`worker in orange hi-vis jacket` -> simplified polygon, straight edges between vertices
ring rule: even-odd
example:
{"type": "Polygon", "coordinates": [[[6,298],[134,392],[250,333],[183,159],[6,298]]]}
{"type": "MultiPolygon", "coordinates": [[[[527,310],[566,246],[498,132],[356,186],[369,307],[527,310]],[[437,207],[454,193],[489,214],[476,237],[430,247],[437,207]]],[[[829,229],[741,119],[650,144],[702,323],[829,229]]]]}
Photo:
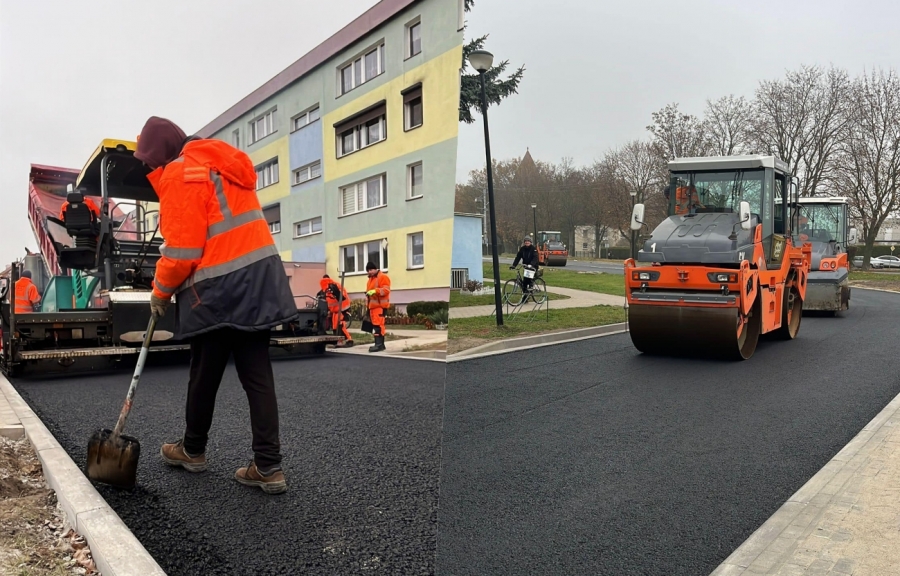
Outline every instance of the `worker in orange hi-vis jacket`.
{"type": "Polygon", "coordinates": [[[21,277],[15,284],[15,314],[29,314],[33,312],[36,305],[40,303],[41,297],[37,289],[32,280],[32,274],[30,270],[24,270],[21,277]]]}
{"type": "Polygon", "coordinates": [[[339,285],[326,274],[320,281],[321,292],[325,297],[329,312],[331,328],[336,335],[343,336],[344,340],[343,347],[353,347],[354,343],[352,337],[347,329],[345,316],[351,305],[350,299],[346,289],[339,285]]]}
{"type": "Polygon", "coordinates": [[[178,126],[164,118],[152,117],[145,123],[134,156],[151,170],[147,177],[159,197],[161,233],[165,240],[156,268],[150,305],[155,314],[163,316],[173,295],[177,294],[175,309],[177,338],[191,340],[191,363],[187,397],[185,432],[181,440],[161,446],[161,457],[167,464],[198,473],[207,469],[205,451],[212,422],[216,395],[230,357],[234,357],[235,368],[248,398],[254,460],[237,470],[234,478],[242,484],[260,488],[268,494],[284,492],[287,487],[281,464],[278,411],[273,371],[268,352],[271,328],[292,321],[298,314],[287,276],[256,194],[257,175],[249,155],[217,139],[188,138],[178,126]]]}
{"type": "Polygon", "coordinates": [[[385,350],[385,327],[384,310],[390,307],[389,297],[391,283],[389,277],[372,262],[367,262],[366,270],[368,274],[367,289],[368,306],[371,322],[374,328],[375,344],[369,348],[369,352],[379,352],[385,350]]]}

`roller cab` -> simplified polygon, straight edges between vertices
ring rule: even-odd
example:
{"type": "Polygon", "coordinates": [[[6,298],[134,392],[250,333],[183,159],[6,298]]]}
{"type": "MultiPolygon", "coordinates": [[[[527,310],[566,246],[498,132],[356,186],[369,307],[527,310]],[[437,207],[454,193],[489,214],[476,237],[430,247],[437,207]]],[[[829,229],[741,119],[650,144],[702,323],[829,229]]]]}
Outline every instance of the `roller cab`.
{"type": "MultiPolygon", "coordinates": [[[[767,334],[784,339],[794,339],[799,331],[803,302],[806,296],[812,246],[797,243],[790,233],[799,215],[791,199],[793,187],[787,165],[774,156],[751,156],[678,159],[669,163],[670,182],[664,193],[668,215],[643,243],[635,258],[625,261],[625,279],[630,333],[636,349],[649,354],[704,356],[733,359],[750,359],[761,335],[767,334]]],[[[644,228],[645,204],[637,204],[632,215],[632,230],[644,228]]]]}
{"type": "Polygon", "coordinates": [[[803,305],[804,310],[824,312],[834,314],[849,308],[851,289],[849,283],[849,259],[846,247],[856,242],[857,230],[849,226],[848,198],[842,197],[815,197],[797,199],[798,226],[795,232],[795,244],[809,243],[811,248],[811,258],[808,290],[803,305]]]}

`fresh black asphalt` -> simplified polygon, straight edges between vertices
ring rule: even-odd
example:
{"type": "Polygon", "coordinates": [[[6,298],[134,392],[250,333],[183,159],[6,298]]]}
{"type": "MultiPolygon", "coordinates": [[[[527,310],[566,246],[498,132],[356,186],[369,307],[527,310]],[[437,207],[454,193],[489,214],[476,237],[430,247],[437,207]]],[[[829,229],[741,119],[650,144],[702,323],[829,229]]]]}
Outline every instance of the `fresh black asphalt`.
{"type": "MultiPolygon", "coordinates": [[[[162,442],[177,440],[182,432],[188,367],[148,367],[142,377],[126,432],[139,438],[142,447],[137,488],[132,494],[100,486],[99,490],[169,576],[328,574],[434,574],[441,426],[445,364],[328,354],[321,358],[275,361],[284,464],[290,491],[273,497],[233,481],[235,469],[248,463],[252,455],[247,402],[232,366],[227,372],[219,393],[208,452],[210,470],[197,475],[162,464],[157,453],[162,442]]],[[[87,441],[93,429],[113,427],[130,381],[130,372],[111,375],[35,381],[18,380],[14,384],[77,463],[83,464],[87,441]]]]}
{"type": "MultiPolygon", "coordinates": [[[[900,390],[900,378],[895,367],[900,326],[900,295],[854,289],[850,311],[837,318],[804,316],[798,339],[790,342],[762,342],[749,362],[731,362],[642,356],[625,334],[449,364],[447,370],[437,557],[438,575],[708,575],[867,424],[900,390]]],[[[672,343],[690,351],[690,340],[672,343]]]]}

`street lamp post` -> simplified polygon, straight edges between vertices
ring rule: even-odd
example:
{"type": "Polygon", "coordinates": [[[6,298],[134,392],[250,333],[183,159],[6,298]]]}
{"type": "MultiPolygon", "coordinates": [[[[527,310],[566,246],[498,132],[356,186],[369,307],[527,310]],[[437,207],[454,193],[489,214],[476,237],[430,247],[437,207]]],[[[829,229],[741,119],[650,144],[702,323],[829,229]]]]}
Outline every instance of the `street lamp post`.
{"type": "MultiPolygon", "coordinates": [[[[632,228],[631,233],[631,258],[634,259],[636,258],[636,232],[632,228]]],[[[637,191],[633,189],[630,193],[632,201],[632,213],[636,204],[636,197],[637,191]]]]}
{"type": "Polygon", "coordinates": [[[533,210],[534,235],[533,240],[533,244],[537,246],[537,240],[536,215],[536,210],[537,204],[532,202],[531,206],[533,210]]]}
{"type": "Polygon", "coordinates": [[[483,50],[474,50],[469,54],[468,61],[479,74],[481,89],[481,104],[484,128],[486,160],[486,172],[490,218],[490,234],[493,269],[496,318],[497,326],[503,326],[499,264],[499,258],[497,246],[497,240],[495,210],[492,176],[492,161],[490,146],[485,79],[485,74],[492,66],[493,56],[490,52],[483,50]]]}

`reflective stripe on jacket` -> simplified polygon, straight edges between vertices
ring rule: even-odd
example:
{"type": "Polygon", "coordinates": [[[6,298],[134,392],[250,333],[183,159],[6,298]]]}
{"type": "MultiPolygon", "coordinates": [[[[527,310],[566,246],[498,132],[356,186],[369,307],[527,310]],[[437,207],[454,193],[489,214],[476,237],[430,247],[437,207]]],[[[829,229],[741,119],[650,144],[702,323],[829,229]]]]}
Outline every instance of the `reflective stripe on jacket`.
{"type": "Polygon", "coordinates": [[[20,278],[15,284],[15,314],[28,314],[34,312],[33,307],[41,301],[41,297],[36,287],[30,278],[20,278]]]}
{"type": "Polygon", "coordinates": [[[379,271],[376,276],[368,278],[367,287],[367,292],[375,288],[376,293],[368,298],[368,309],[387,308],[391,305],[389,301],[391,283],[389,277],[383,272],[379,271]]]}
{"type": "Polygon", "coordinates": [[[320,288],[325,295],[328,308],[330,313],[336,313],[350,308],[351,302],[348,294],[345,288],[341,287],[338,283],[330,279],[324,278],[320,280],[320,288]],[[341,295],[341,301],[336,297],[331,289],[332,285],[341,295]]]}
{"type": "Polygon", "coordinates": [[[225,327],[247,330],[265,330],[294,319],[298,313],[284,268],[256,195],[256,174],[252,163],[246,154],[219,140],[196,140],[186,144],[179,158],[147,176],[160,198],[160,230],[165,241],[160,249],[162,256],[156,266],[153,293],[165,299],[176,293],[177,337],[184,338],[225,327]]]}

